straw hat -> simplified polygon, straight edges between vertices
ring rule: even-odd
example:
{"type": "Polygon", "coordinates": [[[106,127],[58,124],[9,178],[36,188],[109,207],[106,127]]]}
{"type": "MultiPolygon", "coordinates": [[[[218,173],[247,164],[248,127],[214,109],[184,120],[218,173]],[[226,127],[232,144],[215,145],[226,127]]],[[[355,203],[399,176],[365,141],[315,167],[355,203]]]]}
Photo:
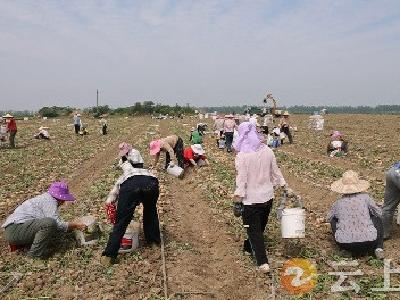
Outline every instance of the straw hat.
{"type": "Polygon", "coordinates": [[[287,111],[286,110],[283,114],[283,116],[290,116],[289,112],[287,111]]]}
{"type": "Polygon", "coordinates": [[[49,130],[49,127],[41,126],[40,126],[38,130],[40,131],[43,130],[49,130]]]}
{"type": "Polygon", "coordinates": [[[343,194],[347,194],[360,193],[366,191],[369,187],[370,185],[368,181],[364,180],[360,180],[357,172],[350,170],[344,173],[341,179],[338,180],[333,183],[332,182],[331,189],[332,191],[343,194]]]}
{"type": "Polygon", "coordinates": [[[201,144],[193,144],[195,145],[191,145],[191,147],[193,151],[194,152],[199,155],[203,155],[205,152],[202,147],[201,144]]]}
{"type": "Polygon", "coordinates": [[[229,115],[225,115],[225,118],[233,118],[235,117],[231,114],[227,114],[229,115]]]}
{"type": "Polygon", "coordinates": [[[13,116],[11,114],[7,113],[7,114],[2,117],[4,118],[13,118],[13,116]]]}

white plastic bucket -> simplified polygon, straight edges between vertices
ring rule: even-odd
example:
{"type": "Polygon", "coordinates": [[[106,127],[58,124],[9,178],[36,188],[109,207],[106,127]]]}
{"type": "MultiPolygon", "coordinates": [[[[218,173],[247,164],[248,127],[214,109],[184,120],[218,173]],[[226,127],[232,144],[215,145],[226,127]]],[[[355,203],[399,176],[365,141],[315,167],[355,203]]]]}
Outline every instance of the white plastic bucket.
{"type": "Polygon", "coordinates": [[[206,164],[205,160],[201,159],[200,158],[197,162],[197,165],[200,167],[207,165],[206,164]]]}
{"type": "Polygon", "coordinates": [[[218,139],[218,148],[220,149],[224,149],[225,147],[225,140],[220,139],[219,141],[218,139]]]}
{"type": "Polygon", "coordinates": [[[128,227],[125,233],[121,242],[119,253],[126,253],[131,252],[139,247],[139,236],[140,226],[141,225],[136,222],[132,223],[128,227]]]}
{"type": "Polygon", "coordinates": [[[78,219],[78,221],[86,225],[87,229],[84,231],[78,230],[74,230],[76,240],[80,246],[85,246],[97,244],[98,241],[100,237],[102,229],[101,228],[94,217],[90,215],[87,215],[82,217],[78,219]]]}
{"type": "Polygon", "coordinates": [[[286,208],[282,210],[281,229],[282,238],[288,239],[295,238],[305,238],[305,210],[301,208],[286,208]]]}
{"type": "Polygon", "coordinates": [[[167,173],[176,177],[180,177],[181,176],[183,172],[183,168],[180,167],[176,165],[172,166],[170,164],[167,169],[167,173]]]}

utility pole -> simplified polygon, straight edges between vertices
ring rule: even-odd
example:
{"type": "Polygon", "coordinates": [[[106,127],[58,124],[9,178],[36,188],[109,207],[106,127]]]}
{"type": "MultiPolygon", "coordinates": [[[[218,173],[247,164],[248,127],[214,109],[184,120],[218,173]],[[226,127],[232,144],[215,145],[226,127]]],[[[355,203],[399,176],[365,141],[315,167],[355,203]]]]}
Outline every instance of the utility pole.
{"type": "Polygon", "coordinates": [[[97,112],[98,112],[99,98],[99,92],[97,88],[97,97],[96,104],[97,112]]]}

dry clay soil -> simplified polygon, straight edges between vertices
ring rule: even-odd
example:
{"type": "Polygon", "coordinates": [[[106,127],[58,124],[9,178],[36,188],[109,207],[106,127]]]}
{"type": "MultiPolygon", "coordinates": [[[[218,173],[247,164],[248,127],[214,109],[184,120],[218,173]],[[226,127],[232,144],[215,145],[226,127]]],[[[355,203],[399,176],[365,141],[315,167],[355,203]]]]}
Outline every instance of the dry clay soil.
{"type": "MultiPolygon", "coordinates": [[[[218,168],[226,169],[231,182],[234,177],[233,156],[217,150],[213,138],[207,137],[205,141],[205,149],[215,165],[188,172],[183,180],[175,179],[159,171],[159,178],[162,186],[159,204],[159,211],[165,245],[167,283],[163,281],[162,261],[159,249],[140,248],[135,254],[121,256],[121,265],[108,268],[99,265],[98,260],[107,236],[103,237],[100,245],[89,250],[68,246],[65,251],[40,265],[24,259],[21,254],[9,253],[1,233],[1,257],[0,266],[3,273],[17,271],[23,274],[22,279],[3,294],[5,299],[21,299],[47,297],[51,299],[76,299],[84,297],[88,299],[163,299],[166,289],[170,299],[256,299],[293,298],[282,292],[277,281],[277,271],[270,277],[256,271],[253,262],[241,252],[241,244],[245,235],[237,219],[232,221],[229,204],[233,186],[220,182],[222,178],[217,176],[218,168]],[[89,257],[82,268],[82,257],[87,253],[89,257]],[[219,201],[209,201],[217,192],[219,201]]],[[[71,190],[83,202],[72,209],[72,216],[79,216],[82,210],[96,215],[105,223],[103,199],[91,199],[89,188],[93,183],[102,182],[109,190],[118,173],[110,170],[115,161],[116,147],[119,141],[126,140],[142,151],[146,161],[151,160],[145,148],[150,138],[176,133],[185,138],[195,120],[176,121],[172,120],[158,121],[147,119],[134,122],[133,130],[123,131],[107,141],[107,146],[96,150],[93,155],[63,177],[69,179],[71,190]],[[110,171],[115,176],[109,176],[110,171]]],[[[320,256],[325,259],[337,250],[325,227],[320,223],[329,206],[337,196],[327,190],[325,181],[314,178],[305,171],[292,168],[291,162],[281,159],[280,163],[286,179],[294,190],[303,196],[308,213],[307,241],[316,254],[313,258],[320,256]]],[[[332,161],[323,156],[323,151],[307,151],[309,146],[296,141],[295,145],[283,147],[279,152],[306,161],[318,161],[331,166],[332,161]]],[[[279,245],[269,248],[273,267],[278,271],[279,263],[287,257],[299,255],[285,253],[286,249],[279,237],[276,222],[269,226],[271,239],[277,240],[279,245]]],[[[368,168],[360,167],[355,156],[334,164],[343,171],[349,166],[368,175],[368,168]]],[[[387,243],[387,255],[395,255],[398,238],[387,243]]],[[[313,294],[316,299],[339,298],[325,293],[313,294]]],[[[394,236],[399,236],[399,230],[395,228],[394,236]]],[[[8,214],[14,207],[7,207],[8,214]]],[[[379,174],[378,183],[383,180],[379,174]]],[[[296,138],[302,137],[301,131],[296,138]]]]}

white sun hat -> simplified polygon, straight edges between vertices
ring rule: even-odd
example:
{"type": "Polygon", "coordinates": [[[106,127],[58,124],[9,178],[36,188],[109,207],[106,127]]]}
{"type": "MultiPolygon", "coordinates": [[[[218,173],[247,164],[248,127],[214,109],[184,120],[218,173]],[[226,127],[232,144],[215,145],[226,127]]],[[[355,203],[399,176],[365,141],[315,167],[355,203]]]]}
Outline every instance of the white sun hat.
{"type": "Polygon", "coordinates": [[[199,155],[203,155],[205,152],[202,147],[201,144],[193,144],[195,145],[191,145],[191,147],[193,151],[194,152],[199,155]]]}

